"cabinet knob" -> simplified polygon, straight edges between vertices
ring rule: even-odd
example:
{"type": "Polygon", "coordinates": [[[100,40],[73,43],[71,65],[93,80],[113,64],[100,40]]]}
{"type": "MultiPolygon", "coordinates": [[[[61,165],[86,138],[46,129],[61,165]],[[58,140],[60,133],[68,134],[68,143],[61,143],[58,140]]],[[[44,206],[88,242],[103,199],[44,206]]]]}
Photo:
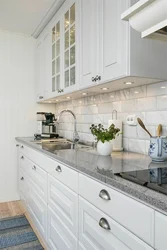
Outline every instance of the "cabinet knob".
{"type": "Polygon", "coordinates": [[[101,218],[99,222],[99,226],[106,230],[111,230],[110,226],[108,222],[105,218],[101,218]]]}
{"type": "Polygon", "coordinates": [[[99,194],[99,197],[104,200],[111,200],[109,193],[106,191],[108,190],[102,189],[99,194]]]}
{"type": "Polygon", "coordinates": [[[62,170],[60,166],[58,165],[56,169],[57,172],[62,172],[62,170]]]}
{"type": "Polygon", "coordinates": [[[19,144],[16,144],[16,147],[19,147],[19,144]]]}
{"type": "Polygon", "coordinates": [[[101,76],[98,76],[98,74],[95,78],[95,82],[98,81],[102,80],[101,79],[101,76]]]}
{"type": "Polygon", "coordinates": [[[22,155],[20,159],[24,159],[24,155],[23,157],[22,155]]]}
{"type": "Polygon", "coordinates": [[[24,180],[24,177],[21,177],[21,180],[24,180]]]}
{"type": "Polygon", "coordinates": [[[21,148],[23,149],[24,147],[22,144],[21,148]]]}
{"type": "Polygon", "coordinates": [[[39,96],[39,98],[40,100],[44,98],[43,96],[39,96]]]}
{"type": "Polygon", "coordinates": [[[36,167],[35,164],[32,168],[32,170],[36,170],[36,167]]]}
{"type": "Polygon", "coordinates": [[[61,93],[65,91],[63,89],[59,89],[58,92],[59,93],[61,93]]]}

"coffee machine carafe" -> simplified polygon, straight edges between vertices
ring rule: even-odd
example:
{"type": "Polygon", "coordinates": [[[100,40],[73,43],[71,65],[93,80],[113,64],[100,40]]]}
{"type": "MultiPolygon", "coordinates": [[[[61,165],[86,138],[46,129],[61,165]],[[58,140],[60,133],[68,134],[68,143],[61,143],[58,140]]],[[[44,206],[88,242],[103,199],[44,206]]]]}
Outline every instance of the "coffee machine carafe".
{"type": "Polygon", "coordinates": [[[56,133],[56,128],[55,121],[56,123],[55,116],[55,115],[51,113],[41,112],[37,112],[37,134],[35,134],[35,136],[37,139],[46,138],[56,138],[59,136],[56,133]]]}

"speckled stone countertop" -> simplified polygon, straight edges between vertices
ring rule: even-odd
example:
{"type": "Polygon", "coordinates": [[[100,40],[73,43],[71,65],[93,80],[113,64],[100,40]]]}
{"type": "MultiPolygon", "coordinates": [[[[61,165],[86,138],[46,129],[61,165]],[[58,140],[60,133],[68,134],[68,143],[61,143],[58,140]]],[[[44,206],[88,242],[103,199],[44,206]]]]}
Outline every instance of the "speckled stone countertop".
{"type": "MultiPolygon", "coordinates": [[[[35,150],[39,151],[46,155],[67,165],[71,168],[94,179],[106,184],[108,186],[114,188],[123,193],[141,202],[154,208],[154,209],[166,214],[167,216],[167,195],[160,193],[125,179],[121,177],[116,175],[117,173],[130,171],[141,170],[157,167],[157,164],[151,162],[151,160],[148,156],[130,152],[113,152],[112,156],[99,156],[95,149],[89,148],[79,148],[75,150],[72,149],[58,150],[52,153],[42,148],[42,145],[35,143],[33,138],[18,138],[17,136],[16,140],[20,143],[22,143],[30,147],[35,150]]],[[[167,167],[167,161],[162,166],[167,167]]]]}

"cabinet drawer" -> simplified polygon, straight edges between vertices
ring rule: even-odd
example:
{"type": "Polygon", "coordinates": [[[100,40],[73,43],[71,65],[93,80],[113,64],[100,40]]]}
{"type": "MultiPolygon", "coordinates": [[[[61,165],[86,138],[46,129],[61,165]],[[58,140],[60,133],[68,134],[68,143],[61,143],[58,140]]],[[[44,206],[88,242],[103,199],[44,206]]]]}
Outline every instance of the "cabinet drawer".
{"type": "Polygon", "coordinates": [[[49,171],[49,174],[54,177],[61,182],[64,183],[64,184],[75,192],[78,193],[78,173],[75,171],[64,165],[60,163],[57,163],[55,166],[55,168],[53,170],[49,171]]]}
{"type": "Polygon", "coordinates": [[[84,246],[79,249],[83,249],[92,250],[102,250],[100,249],[113,250],[117,249],[122,250],[153,250],[152,248],[138,238],[108,216],[98,209],[82,198],[79,198],[79,240],[84,246]]]}
{"type": "Polygon", "coordinates": [[[47,173],[37,165],[35,164],[30,160],[22,153],[18,156],[20,156],[20,168],[26,172],[29,177],[31,183],[32,181],[34,185],[40,195],[41,198],[46,202],[47,202],[47,173]]]}
{"type": "Polygon", "coordinates": [[[75,236],[70,232],[62,222],[58,215],[49,207],[48,208],[48,235],[47,240],[50,250],[77,250],[77,240],[75,236]]]}
{"type": "Polygon", "coordinates": [[[29,192],[27,203],[28,205],[28,210],[33,221],[35,225],[39,231],[40,235],[46,239],[47,233],[47,206],[40,197],[40,195],[33,190],[30,191],[32,192],[29,192]]]}
{"type": "Polygon", "coordinates": [[[78,193],[78,173],[72,169],[71,169],[63,164],[58,162],[57,160],[54,160],[42,153],[40,153],[30,148],[23,145],[23,147],[20,151],[20,159],[23,153],[24,155],[24,156],[30,159],[31,159],[31,161],[39,166],[45,171],[49,173],[70,188],[74,191],[78,193]],[[61,169],[59,173],[57,169],[58,165],[61,169]]]}
{"type": "Polygon", "coordinates": [[[164,215],[158,212],[155,212],[155,249],[158,250],[166,250],[167,248],[167,238],[166,234],[167,226],[167,216],[164,215]]]}
{"type": "Polygon", "coordinates": [[[49,206],[53,209],[56,214],[60,219],[68,228],[75,236],[77,236],[78,230],[78,194],[77,194],[60,182],[55,178],[54,178],[49,175],[48,180],[48,202],[49,206]]]}
{"type": "Polygon", "coordinates": [[[111,217],[130,231],[146,242],[153,247],[154,244],[154,211],[150,208],[137,201],[110,188],[81,174],[79,176],[79,194],[111,217]],[[99,197],[100,191],[103,198],[99,197]],[[104,199],[109,197],[110,197],[110,200],[104,199]]]}

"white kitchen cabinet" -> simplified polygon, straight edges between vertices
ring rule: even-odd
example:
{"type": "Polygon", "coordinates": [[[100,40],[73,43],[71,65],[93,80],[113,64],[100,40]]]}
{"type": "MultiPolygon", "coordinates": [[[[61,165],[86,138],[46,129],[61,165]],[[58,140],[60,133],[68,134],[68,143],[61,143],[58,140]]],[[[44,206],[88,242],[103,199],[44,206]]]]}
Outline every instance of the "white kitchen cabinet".
{"type": "Polygon", "coordinates": [[[77,237],[78,231],[78,194],[77,194],[70,189],[55,178],[49,175],[48,180],[48,203],[49,205],[53,210],[59,218],[61,221],[68,229],[67,229],[77,237]]]}
{"type": "Polygon", "coordinates": [[[122,0],[99,0],[99,17],[100,22],[99,27],[99,46],[100,44],[99,53],[100,51],[99,59],[100,71],[101,81],[103,82],[125,76],[127,73],[127,58],[128,32],[128,28],[127,23],[123,22],[120,17],[123,10],[127,8],[128,1],[122,0]]]}
{"type": "Polygon", "coordinates": [[[148,39],[142,40],[139,34],[131,28],[127,22],[121,20],[120,16],[123,11],[129,8],[136,0],[91,0],[93,1],[85,0],[79,0],[80,6],[80,35],[81,39],[80,58],[80,63],[81,67],[80,72],[80,83],[79,88],[81,89],[95,86],[104,83],[108,83],[107,87],[112,90],[116,90],[125,87],[124,82],[130,81],[124,77],[134,77],[131,82],[135,81],[135,77],[143,78],[144,77],[154,79],[167,79],[166,71],[161,68],[159,73],[159,65],[167,64],[167,59],[165,58],[163,50],[165,50],[165,43],[158,41],[152,41],[148,39]],[[123,78],[119,84],[113,81],[123,78]],[[113,87],[114,84],[118,84],[118,86],[113,87]]]}
{"type": "Polygon", "coordinates": [[[98,10],[99,12],[98,5],[99,1],[97,0],[79,0],[80,6],[79,10],[80,12],[80,69],[81,73],[80,82],[79,88],[83,88],[94,84],[93,79],[99,72],[98,62],[99,58],[98,41],[99,33],[99,29],[98,10]]]}
{"type": "Polygon", "coordinates": [[[108,187],[104,184],[98,182],[79,173],[79,195],[91,203],[96,207],[100,209],[105,213],[116,221],[128,230],[152,246],[154,245],[154,210],[151,208],[127,196],[122,194],[114,189],[108,187]],[[143,225],[143,220],[144,222],[144,228],[143,225]],[[105,197],[109,197],[108,199],[105,197]]]}
{"type": "Polygon", "coordinates": [[[78,249],[97,250],[152,250],[154,249],[142,241],[119,224],[85,200],[83,198],[79,198],[79,240],[81,243],[78,249]]]}
{"type": "Polygon", "coordinates": [[[38,42],[36,50],[36,55],[37,73],[37,101],[41,101],[42,100],[47,99],[50,94],[51,90],[51,77],[50,79],[51,71],[51,52],[50,47],[51,39],[51,35],[48,31],[43,37],[38,40],[38,42]]]}
{"type": "Polygon", "coordinates": [[[50,250],[77,250],[78,248],[78,242],[76,237],[68,230],[67,231],[66,225],[62,222],[60,217],[58,216],[56,212],[54,212],[49,206],[48,209],[48,234],[47,241],[50,250]]]}
{"type": "Polygon", "coordinates": [[[65,2],[52,20],[45,29],[41,35],[39,39],[40,42],[37,48],[37,57],[39,58],[37,62],[38,66],[38,70],[37,73],[39,80],[38,100],[44,101],[45,99],[57,97],[70,92],[77,90],[79,73],[77,73],[79,69],[78,63],[79,43],[79,36],[77,35],[78,25],[78,14],[77,8],[78,3],[73,0],[70,0],[65,2]],[[42,38],[44,32],[47,34],[44,40],[43,36],[42,38]]]}
{"type": "Polygon", "coordinates": [[[167,239],[166,235],[167,223],[167,216],[162,214],[158,212],[155,212],[155,249],[158,250],[166,250],[167,248],[167,239]]]}
{"type": "Polygon", "coordinates": [[[40,234],[46,241],[47,233],[47,204],[40,198],[40,194],[39,193],[35,191],[35,186],[33,186],[31,182],[29,184],[30,186],[28,195],[27,200],[27,204],[28,210],[32,219],[40,234]]]}
{"type": "Polygon", "coordinates": [[[63,60],[63,92],[66,93],[72,92],[77,90],[78,78],[77,72],[79,67],[78,67],[77,63],[78,65],[78,57],[77,59],[79,42],[78,37],[79,39],[78,32],[78,5],[77,1],[69,0],[67,6],[66,4],[63,8],[64,15],[63,13],[63,22],[62,20],[63,26],[63,37],[62,42],[63,40],[63,47],[62,45],[63,52],[62,56],[63,60]]]}

